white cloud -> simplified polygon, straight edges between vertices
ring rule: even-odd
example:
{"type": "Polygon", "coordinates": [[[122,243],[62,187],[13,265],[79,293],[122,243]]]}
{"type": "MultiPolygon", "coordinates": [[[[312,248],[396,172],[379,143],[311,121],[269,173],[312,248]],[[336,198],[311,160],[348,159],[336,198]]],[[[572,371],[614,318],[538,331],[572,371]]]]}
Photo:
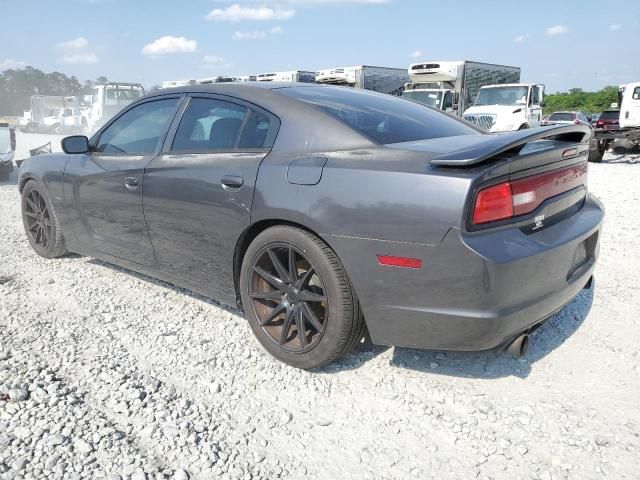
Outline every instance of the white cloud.
{"type": "Polygon", "coordinates": [[[223,64],[224,62],[224,58],[219,56],[213,55],[206,55],[203,57],[203,61],[208,64],[223,64]]]}
{"type": "Polygon", "coordinates": [[[515,37],[513,41],[516,43],[521,43],[531,38],[531,35],[529,34],[523,34],[515,37]]]}
{"type": "Polygon", "coordinates": [[[255,30],[251,31],[244,32],[238,31],[234,32],[232,38],[235,40],[250,40],[263,39],[267,37],[267,32],[255,30]]]}
{"type": "Polygon", "coordinates": [[[414,59],[419,57],[422,56],[422,51],[420,50],[416,50],[409,54],[410,59],[411,58],[415,58],[414,59]]]}
{"type": "Polygon", "coordinates": [[[0,72],[7,69],[14,69],[23,68],[27,66],[27,63],[23,61],[15,60],[10,58],[6,58],[8,59],[0,60],[0,72]]]}
{"type": "Polygon", "coordinates": [[[261,6],[257,7],[246,7],[236,3],[224,9],[218,8],[211,11],[205,18],[212,21],[228,21],[232,22],[245,21],[260,21],[283,20],[289,19],[295,15],[295,10],[276,7],[261,6]]]}
{"type": "Polygon", "coordinates": [[[620,24],[611,24],[609,27],[609,31],[617,31],[622,29],[622,25],[620,24]]]}
{"type": "Polygon", "coordinates": [[[56,45],[63,50],[80,50],[88,47],[89,43],[87,39],[83,37],[78,37],[71,40],[61,42],[56,45]]]}
{"type": "Polygon", "coordinates": [[[61,62],[67,64],[93,64],[98,63],[99,60],[97,55],[93,52],[87,39],[83,37],[76,37],[78,38],[60,42],[56,45],[57,49],[61,51],[62,55],[60,59],[61,62]]]}
{"type": "Polygon", "coordinates": [[[171,54],[196,52],[197,48],[197,41],[188,39],[184,37],[164,36],[146,45],[142,50],[143,55],[152,56],[171,54]]]}
{"type": "Polygon", "coordinates": [[[283,33],[284,29],[279,25],[274,27],[269,30],[269,33],[274,34],[278,34],[283,33]]]}
{"type": "Polygon", "coordinates": [[[565,25],[553,25],[555,26],[548,27],[546,30],[546,34],[550,36],[553,36],[567,33],[569,32],[569,28],[565,25]]]}

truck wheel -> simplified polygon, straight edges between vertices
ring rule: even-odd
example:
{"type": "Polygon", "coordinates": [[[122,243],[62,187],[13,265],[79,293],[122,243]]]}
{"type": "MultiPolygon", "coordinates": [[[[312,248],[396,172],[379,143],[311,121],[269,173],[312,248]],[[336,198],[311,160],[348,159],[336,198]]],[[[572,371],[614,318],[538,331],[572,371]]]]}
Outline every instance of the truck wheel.
{"type": "Polygon", "coordinates": [[[524,124],[520,126],[518,130],[521,130],[528,129],[531,127],[527,124],[524,124]]]}
{"type": "Polygon", "coordinates": [[[319,238],[304,230],[287,226],[274,226],[260,233],[249,246],[243,259],[240,277],[240,291],[243,307],[252,330],[263,347],[277,359],[294,367],[305,369],[317,368],[336,360],[348,351],[364,334],[364,321],[356,295],[341,263],[334,252],[319,238]]]}
{"type": "Polygon", "coordinates": [[[604,151],[597,147],[598,148],[590,149],[589,152],[588,161],[594,163],[599,163],[603,160],[604,151]]]}

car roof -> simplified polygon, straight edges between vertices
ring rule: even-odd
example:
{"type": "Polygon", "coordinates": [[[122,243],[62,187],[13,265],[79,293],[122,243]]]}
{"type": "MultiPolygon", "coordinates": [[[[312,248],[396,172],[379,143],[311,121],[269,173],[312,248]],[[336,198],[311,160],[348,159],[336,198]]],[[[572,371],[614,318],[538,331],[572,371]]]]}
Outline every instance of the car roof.
{"type": "Polygon", "coordinates": [[[580,111],[555,111],[557,112],[553,112],[551,115],[558,113],[569,114],[573,114],[584,113],[580,111]]]}

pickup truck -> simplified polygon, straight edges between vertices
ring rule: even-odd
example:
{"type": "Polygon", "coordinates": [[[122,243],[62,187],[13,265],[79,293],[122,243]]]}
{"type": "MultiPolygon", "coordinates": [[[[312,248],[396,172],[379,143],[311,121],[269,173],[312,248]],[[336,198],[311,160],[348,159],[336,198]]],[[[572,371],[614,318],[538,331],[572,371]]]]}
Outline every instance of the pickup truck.
{"type": "Polygon", "coordinates": [[[0,180],[7,178],[13,169],[14,164],[13,163],[14,155],[16,147],[16,141],[15,130],[6,123],[0,123],[0,180]]]}

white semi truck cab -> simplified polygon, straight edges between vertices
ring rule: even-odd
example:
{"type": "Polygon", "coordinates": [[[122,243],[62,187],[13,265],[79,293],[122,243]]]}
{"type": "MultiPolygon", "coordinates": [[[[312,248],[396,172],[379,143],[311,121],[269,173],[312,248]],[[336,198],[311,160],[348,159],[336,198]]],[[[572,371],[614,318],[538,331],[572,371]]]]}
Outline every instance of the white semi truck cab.
{"type": "Polygon", "coordinates": [[[620,114],[619,123],[621,128],[640,127],[640,81],[620,86],[619,92],[620,100],[620,114]]]}
{"type": "Polygon", "coordinates": [[[126,106],[145,95],[145,91],[141,84],[135,83],[110,82],[110,83],[97,85],[93,87],[91,106],[86,117],[86,125],[84,120],[82,126],[91,133],[94,133],[116,114],[126,106]]]}
{"type": "Polygon", "coordinates": [[[480,88],[474,104],[464,111],[464,119],[492,133],[510,131],[541,126],[544,91],[544,85],[517,83],[504,84],[487,85],[480,88]]]}

